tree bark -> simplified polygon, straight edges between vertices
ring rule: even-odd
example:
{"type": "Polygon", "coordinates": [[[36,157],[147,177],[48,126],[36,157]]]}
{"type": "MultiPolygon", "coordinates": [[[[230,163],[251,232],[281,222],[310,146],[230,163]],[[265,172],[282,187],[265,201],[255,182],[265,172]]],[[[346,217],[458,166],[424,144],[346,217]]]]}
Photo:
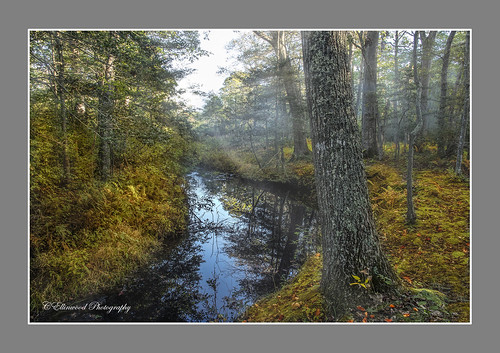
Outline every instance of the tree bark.
{"type": "Polygon", "coordinates": [[[427,130],[428,124],[428,102],[430,87],[429,88],[430,76],[430,72],[432,60],[432,51],[437,33],[437,31],[430,31],[426,37],[425,31],[420,31],[420,35],[422,44],[422,49],[421,70],[420,77],[422,88],[421,106],[422,118],[422,128],[419,133],[418,138],[419,151],[422,150],[424,135],[427,130]]]}
{"type": "Polygon", "coordinates": [[[445,157],[445,150],[449,136],[449,127],[447,121],[446,113],[448,102],[448,70],[451,47],[456,31],[451,31],[448,37],[443,57],[443,61],[441,73],[441,82],[440,103],[438,115],[438,126],[439,130],[438,135],[438,148],[437,152],[440,157],[445,157]]]}
{"type": "Polygon", "coordinates": [[[70,167],[68,151],[67,126],[67,116],[66,99],[65,95],[66,91],[65,84],[65,72],[64,49],[63,43],[60,32],[55,32],[54,35],[55,62],[56,78],[56,85],[55,90],[59,107],[59,116],[61,124],[62,134],[62,154],[63,176],[63,184],[67,184],[69,182],[70,172],[70,167]]]}
{"type": "Polygon", "coordinates": [[[419,77],[417,65],[417,54],[418,38],[419,34],[416,30],[414,34],[413,57],[412,59],[413,63],[413,73],[417,91],[415,103],[417,120],[415,128],[410,132],[409,137],[408,162],[407,163],[407,215],[406,219],[409,224],[414,224],[417,218],[416,215],[413,200],[413,173],[414,151],[415,140],[418,133],[422,130],[423,124],[423,120],[421,107],[422,93],[422,85],[419,77]]]}
{"type": "Polygon", "coordinates": [[[393,103],[393,110],[395,130],[394,135],[395,149],[394,153],[394,158],[397,162],[399,160],[400,150],[399,141],[400,125],[398,108],[399,82],[399,39],[400,39],[398,30],[395,32],[394,55],[394,81],[395,93],[393,103]]]}
{"type": "Polygon", "coordinates": [[[347,32],[302,32],[304,69],[306,81],[307,99],[312,133],[315,176],[322,233],[323,265],[321,287],[324,297],[327,311],[339,319],[350,305],[361,302],[369,296],[369,291],[358,285],[349,285],[354,281],[353,276],[358,276],[371,284],[370,291],[383,292],[391,291],[397,288],[397,278],[381,249],[378,235],[376,231],[369,199],[358,129],[353,109],[347,48],[348,42],[347,32]]]}
{"type": "Polygon", "coordinates": [[[466,36],[464,60],[465,60],[464,81],[465,97],[463,106],[463,110],[461,120],[461,125],[460,132],[457,149],[457,156],[456,160],[455,173],[458,175],[462,174],[463,151],[465,143],[466,135],[467,135],[470,110],[470,73],[469,63],[470,39],[470,31],[467,31],[466,36]]]}
{"type": "Polygon", "coordinates": [[[114,65],[115,57],[109,53],[104,68],[104,73],[103,78],[100,84],[99,98],[98,107],[99,105],[98,120],[98,129],[100,137],[99,152],[99,173],[102,181],[107,181],[111,175],[112,134],[113,97],[114,85],[114,65]]]}
{"type": "Polygon", "coordinates": [[[378,31],[368,31],[362,47],[365,65],[364,74],[363,95],[362,118],[362,138],[364,153],[365,157],[371,158],[377,155],[377,121],[379,118],[378,113],[377,90],[377,50],[379,34],[378,31]]]}

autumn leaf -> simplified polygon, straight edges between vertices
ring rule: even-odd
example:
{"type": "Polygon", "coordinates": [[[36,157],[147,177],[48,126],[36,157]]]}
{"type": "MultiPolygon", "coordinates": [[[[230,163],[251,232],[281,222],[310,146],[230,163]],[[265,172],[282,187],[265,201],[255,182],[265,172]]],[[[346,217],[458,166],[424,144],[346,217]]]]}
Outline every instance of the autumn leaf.
{"type": "Polygon", "coordinates": [[[364,310],[366,309],[361,306],[357,306],[357,309],[361,311],[366,311],[364,310]]]}
{"type": "Polygon", "coordinates": [[[392,322],[392,319],[387,318],[383,320],[387,321],[385,322],[392,322]]]}
{"type": "Polygon", "coordinates": [[[353,321],[355,320],[351,319],[346,322],[355,322],[353,321]]]}
{"type": "Polygon", "coordinates": [[[375,318],[375,315],[371,314],[370,317],[371,318],[375,318]]]}
{"type": "Polygon", "coordinates": [[[418,309],[414,307],[413,310],[417,312],[418,312],[418,309]]]}
{"type": "Polygon", "coordinates": [[[410,315],[410,313],[404,313],[403,316],[405,317],[409,317],[410,315]]]}
{"type": "Polygon", "coordinates": [[[367,317],[363,318],[362,322],[366,323],[367,322],[367,318],[365,318],[367,317]]]}
{"type": "Polygon", "coordinates": [[[320,314],[320,309],[318,308],[315,313],[315,316],[319,316],[320,314]]]}
{"type": "Polygon", "coordinates": [[[389,307],[394,308],[395,308],[395,305],[394,304],[390,304],[389,307]]]}

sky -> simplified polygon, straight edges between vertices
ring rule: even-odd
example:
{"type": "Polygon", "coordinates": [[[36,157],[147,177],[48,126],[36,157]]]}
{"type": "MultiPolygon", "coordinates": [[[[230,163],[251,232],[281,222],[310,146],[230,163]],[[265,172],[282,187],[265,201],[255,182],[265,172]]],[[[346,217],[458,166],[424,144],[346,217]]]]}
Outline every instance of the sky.
{"type": "Polygon", "coordinates": [[[230,60],[230,56],[225,47],[232,39],[236,38],[239,34],[233,30],[229,29],[212,29],[209,31],[200,30],[201,48],[211,53],[209,56],[204,56],[188,66],[197,70],[183,79],[179,83],[179,87],[186,90],[186,93],[182,94],[182,98],[190,105],[199,109],[203,108],[204,98],[192,93],[191,85],[198,90],[208,93],[212,91],[216,93],[222,86],[224,81],[228,74],[216,74],[220,67],[234,66],[234,60],[230,60]],[[204,37],[208,31],[208,40],[204,37]]]}

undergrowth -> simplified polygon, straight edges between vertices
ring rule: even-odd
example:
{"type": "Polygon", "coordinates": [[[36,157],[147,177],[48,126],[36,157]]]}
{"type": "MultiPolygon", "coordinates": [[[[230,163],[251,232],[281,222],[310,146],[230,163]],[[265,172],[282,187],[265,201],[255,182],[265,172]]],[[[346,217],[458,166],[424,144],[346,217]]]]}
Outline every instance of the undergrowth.
{"type": "Polygon", "coordinates": [[[71,164],[71,177],[68,183],[62,183],[62,170],[58,153],[59,145],[54,128],[49,123],[51,118],[50,111],[40,109],[32,111],[31,122],[30,179],[30,303],[32,314],[36,314],[41,308],[44,301],[67,301],[112,287],[121,282],[123,278],[148,261],[165,238],[172,238],[185,231],[187,220],[187,208],[184,188],[182,160],[188,151],[187,141],[173,130],[169,132],[168,142],[145,143],[133,138],[129,139],[120,164],[115,166],[112,177],[105,183],[95,178],[96,156],[88,151],[95,150],[95,137],[90,133],[81,130],[69,136],[68,141],[71,164]]]}
{"type": "MultiPolygon", "coordinates": [[[[314,192],[314,169],[311,156],[301,159],[291,160],[293,151],[291,147],[283,147],[283,161],[279,152],[277,155],[273,149],[259,149],[254,152],[241,148],[232,148],[225,146],[225,144],[215,139],[211,139],[198,144],[199,162],[203,167],[237,175],[244,178],[259,181],[272,182],[289,185],[293,187],[306,189],[310,192],[314,192]]],[[[311,150],[310,140],[308,145],[311,150]]]]}
{"type": "MultiPolygon", "coordinates": [[[[405,283],[405,290],[397,297],[375,297],[365,308],[354,303],[350,313],[337,320],[347,322],[469,322],[469,289],[470,285],[469,258],[470,245],[469,234],[470,191],[467,179],[455,177],[452,173],[438,169],[416,171],[414,200],[418,219],[414,226],[406,225],[406,184],[402,172],[387,162],[373,162],[367,166],[368,185],[378,231],[385,251],[398,274],[405,283]]],[[[323,313],[319,283],[322,265],[319,256],[314,256],[303,267],[297,277],[279,291],[269,295],[250,307],[241,319],[245,322],[302,322],[306,321],[321,322],[327,319],[323,313]]]]}

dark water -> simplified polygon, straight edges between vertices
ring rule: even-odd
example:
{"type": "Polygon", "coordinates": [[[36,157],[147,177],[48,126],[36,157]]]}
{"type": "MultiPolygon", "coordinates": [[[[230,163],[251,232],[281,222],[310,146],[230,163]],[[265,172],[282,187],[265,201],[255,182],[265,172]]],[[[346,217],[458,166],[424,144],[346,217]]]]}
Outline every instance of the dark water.
{"type": "Polygon", "coordinates": [[[233,321],[259,297],[273,291],[294,274],[309,254],[316,251],[318,243],[314,211],[294,199],[293,191],[266,185],[254,184],[220,174],[204,172],[195,172],[188,175],[190,202],[190,224],[188,234],[173,247],[168,246],[156,256],[156,260],[150,265],[140,270],[121,287],[113,291],[82,300],[78,304],[84,307],[74,310],[48,309],[37,321],[101,321],[154,322],[220,322],[233,321]]]}

